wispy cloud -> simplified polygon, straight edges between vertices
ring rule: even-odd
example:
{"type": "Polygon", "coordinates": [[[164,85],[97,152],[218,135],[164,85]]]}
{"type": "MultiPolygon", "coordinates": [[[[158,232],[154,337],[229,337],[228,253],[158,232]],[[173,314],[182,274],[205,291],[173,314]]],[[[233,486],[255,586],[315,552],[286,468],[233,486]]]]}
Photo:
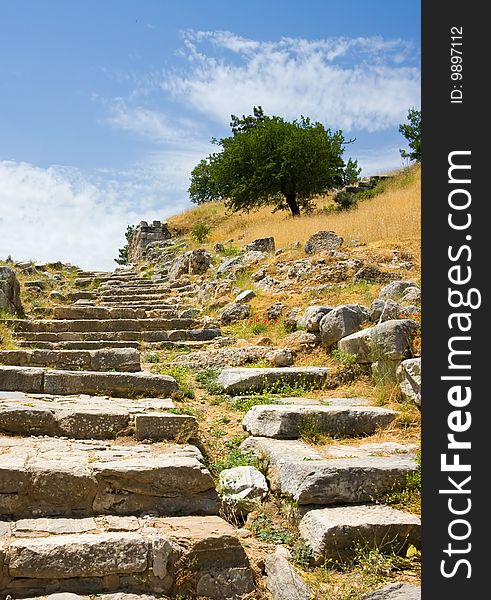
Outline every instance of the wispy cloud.
{"type": "Polygon", "coordinates": [[[360,130],[371,132],[385,129],[401,122],[410,106],[418,106],[420,101],[420,71],[409,44],[402,40],[385,40],[379,37],[363,38],[338,38],[319,40],[284,38],[276,42],[261,42],[246,39],[229,32],[200,32],[188,31],[183,33],[184,47],[181,54],[186,61],[180,71],[162,75],[161,88],[194,109],[221,123],[227,121],[230,114],[250,113],[253,106],[260,104],[269,113],[280,114],[292,119],[303,113],[345,131],[360,130]]]}
{"type": "Polygon", "coordinates": [[[207,144],[203,142],[203,132],[199,124],[191,119],[182,117],[171,117],[166,113],[139,105],[134,106],[120,97],[110,103],[107,122],[117,128],[128,131],[162,145],[171,145],[175,147],[194,148],[198,147],[202,149],[207,144]]]}

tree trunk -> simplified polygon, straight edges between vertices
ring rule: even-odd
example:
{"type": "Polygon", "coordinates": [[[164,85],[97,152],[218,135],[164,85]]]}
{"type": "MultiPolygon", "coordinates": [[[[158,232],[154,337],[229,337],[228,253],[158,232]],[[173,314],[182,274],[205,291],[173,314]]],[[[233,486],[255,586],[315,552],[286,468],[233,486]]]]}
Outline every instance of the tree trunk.
{"type": "Polygon", "coordinates": [[[294,192],[292,193],[285,194],[285,196],[287,204],[291,211],[293,217],[301,216],[300,215],[300,209],[296,199],[296,193],[294,192]]]}

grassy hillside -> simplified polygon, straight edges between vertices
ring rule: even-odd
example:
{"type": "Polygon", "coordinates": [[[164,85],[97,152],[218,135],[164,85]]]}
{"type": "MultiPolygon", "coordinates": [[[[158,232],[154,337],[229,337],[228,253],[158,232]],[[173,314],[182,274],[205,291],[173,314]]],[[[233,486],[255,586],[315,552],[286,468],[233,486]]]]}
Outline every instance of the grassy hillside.
{"type": "Polygon", "coordinates": [[[411,252],[419,264],[421,226],[420,225],[420,182],[421,176],[419,164],[394,173],[393,179],[381,185],[382,192],[372,198],[361,201],[354,210],[335,212],[332,195],[318,197],[315,212],[294,219],[285,212],[272,213],[270,208],[265,207],[250,213],[227,214],[224,203],[216,202],[202,205],[168,219],[169,225],[183,235],[189,234],[196,223],[207,223],[211,228],[209,243],[224,242],[231,239],[240,246],[258,237],[274,236],[277,247],[286,248],[298,242],[304,242],[314,233],[320,230],[332,230],[343,237],[348,246],[352,240],[371,246],[403,249],[411,252]]]}

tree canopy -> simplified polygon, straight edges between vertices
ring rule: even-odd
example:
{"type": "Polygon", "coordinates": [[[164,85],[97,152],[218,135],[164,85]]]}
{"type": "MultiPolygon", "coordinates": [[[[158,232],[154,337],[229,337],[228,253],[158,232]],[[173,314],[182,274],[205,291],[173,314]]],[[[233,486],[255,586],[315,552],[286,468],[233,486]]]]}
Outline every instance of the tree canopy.
{"type": "Polygon", "coordinates": [[[360,172],[356,161],[349,159],[346,163],[343,159],[344,148],[353,140],[347,141],[341,131],[332,131],[306,117],[289,122],[278,116],[266,116],[261,107],[254,107],[252,115],[239,117],[231,115],[232,136],[213,141],[221,150],[211,154],[192,170],[189,192],[192,201],[199,204],[215,200],[224,200],[232,211],[246,211],[266,205],[273,205],[276,210],[290,210],[293,216],[298,216],[301,210],[309,210],[312,206],[313,197],[328,190],[346,185],[357,179],[360,172]]]}
{"type": "Polygon", "coordinates": [[[401,156],[421,163],[421,111],[412,108],[409,109],[407,118],[408,122],[399,126],[399,132],[407,139],[410,150],[409,152],[403,149],[400,150],[401,156]]]}

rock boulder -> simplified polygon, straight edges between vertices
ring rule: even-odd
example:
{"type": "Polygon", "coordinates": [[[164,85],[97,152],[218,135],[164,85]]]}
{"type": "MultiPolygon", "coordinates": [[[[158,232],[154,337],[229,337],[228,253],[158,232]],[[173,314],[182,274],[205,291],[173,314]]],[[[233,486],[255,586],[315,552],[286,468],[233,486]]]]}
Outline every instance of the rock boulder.
{"type": "Polygon", "coordinates": [[[365,308],[359,305],[340,305],[328,312],[321,320],[319,324],[319,328],[322,344],[328,348],[333,345],[343,338],[359,330],[364,323],[369,320],[369,313],[365,308]]]}
{"type": "Polygon", "coordinates": [[[20,295],[20,285],[14,271],[10,267],[4,266],[0,266],[0,311],[3,311],[20,315],[23,311],[20,295]]]}
{"type": "Polygon", "coordinates": [[[233,323],[242,320],[246,319],[250,316],[251,310],[249,304],[237,302],[228,305],[224,308],[220,316],[221,323],[225,325],[233,323]]]}
{"type": "Polygon", "coordinates": [[[171,280],[177,279],[183,275],[197,275],[205,273],[209,268],[211,264],[211,254],[205,250],[199,249],[185,252],[184,255],[177,257],[173,262],[169,270],[169,274],[168,275],[171,280]]]}
{"type": "Polygon", "coordinates": [[[324,251],[332,253],[338,250],[343,243],[343,239],[332,231],[319,231],[309,238],[305,244],[304,249],[307,254],[312,254],[324,251]]]}
{"type": "Polygon", "coordinates": [[[285,547],[278,546],[275,552],[267,557],[265,561],[266,581],[266,585],[271,595],[273,600],[311,600],[314,596],[312,591],[306,584],[301,577],[288,561],[288,551],[285,547]]]}
{"type": "Polygon", "coordinates": [[[305,312],[298,322],[299,327],[310,333],[315,333],[319,332],[319,324],[323,317],[331,311],[334,307],[326,306],[315,305],[307,308],[305,312]]]}
{"type": "Polygon", "coordinates": [[[275,252],[275,242],[273,237],[268,237],[264,238],[260,238],[256,239],[249,243],[245,247],[245,252],[253,251],[257,251],[271,254],[275,252]]]}
{"type": "Polygon", "coordinates": [[[414,402],[417,406],[421,407],[421,357],[404,360],[399,366],[397,370],[397,376],[401,392],[406,399],[414,402]]]}
{"type": "Polygon", "coordinates": [[[357,332],[340,339],[338,343],[339,349],[355,355],[358,363],[372,363],[382,360],[401,361],[411,357],[411,344],[413,335],[418,326],[417,322],[407,319],[399,319],[386,321],[374,326],[357,332]]]}
{"type": "Polygon", "coordinates": [[[224,470],[220,473],[219,482],[220,491],[223,503],[235,511],[241,513],[247,513],[255,509],[258,505],[266,496],[268,492],[268,487],[266,479],[262,473],[253,466],[240,466],[233,468],[224,470]]]}
{"type": "Polygon", "coordinates": [[[380,298],[385,300],[389,299],[396,300],[401,299],[409,287],[410,288],[417,287],[415,283],[401,280],[397,280],[390,283],[381,289],[379,294],[380,298]]]}

